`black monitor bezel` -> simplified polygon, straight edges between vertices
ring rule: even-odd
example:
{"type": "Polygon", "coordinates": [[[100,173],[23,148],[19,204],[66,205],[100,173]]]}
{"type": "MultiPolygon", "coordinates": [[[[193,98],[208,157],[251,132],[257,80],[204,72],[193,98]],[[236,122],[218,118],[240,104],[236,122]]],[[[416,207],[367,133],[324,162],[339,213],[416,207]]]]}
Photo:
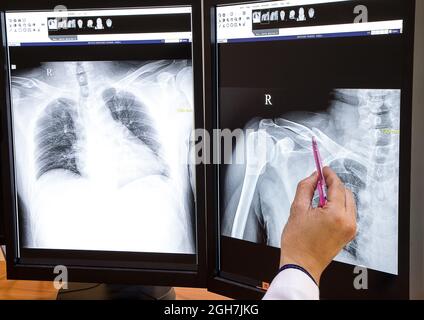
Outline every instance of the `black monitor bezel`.
{"type": "MultiPolygon", "coordinates": [[[[399,215],[399,276],[395,277],[384,273],[368,270],[369,280],[371,284],[377,284],[378,289],[372,288],[360,291],[354,289],[353,282],[355,275],[353,271],[354,267],[334,261],[324,274],[320,287],[322,299],[409,299],[410,245],[410,186],[412,99],[415,10],[415,0],[399,0],[404,4],[406,13],[404,33],[405,37],[406,54],[403,62],[407,71],[403,81],[402,105],[403,109],[400,165],[404,174],[400,178],[400,190],[399,198],[402,211],[399,215]],[[341,284],[334,287],[334,283],[341,284]]],[[[212,291],[235,298],[246,299],[261,299],[266,291],[238,282],[235,278],[229,279],[221,275],[219,267],[219,243],[220,239],[219,228],[219,190],[218,165],[209,165],[206,172],[207,184],[208,240],[208,288],[212,291]]],[[[224,5],[247,3],[267,2],[270,0],[250,1],[224,0],[204,0],[204,25],[205,53],[204,57],[205,69],[205,125],[209,133],[218,128],[217,101],[218,88],[217,69],[218,71],[215,15],[217,6],[224,5]]],[[[376,2],[380,1],[384,7],[384,0],[366,0],[376,2]]]]}
{"type": "Polygon", "coordinates": [[[5,237],[4,229],[5,219],[2,212],[0,212],[0,246],[3,245],[5,245],[6,240],[5,237]]]}
{"type": "MultiPolygon", "coordinates": [[[[10,112],[11,108],[9,96],[7,60],[4,21],[2,23],[2,52],[1,56],[3,64],[1,83],[1,97],[6,106],[1,109],[2,117],[2,126],[1,163],[3,200],[2,209],[6,217],[6,241],[8,245],[7,266],[8,279],[43,280],[51,280],[55,279],[54,267],[58,265],[66,265],[68,270],[68,282],[88,282],[175,286],[204,287],[206,283],[206,217],[204,193],[204,165],[196,165],[196,199],[197,263],[187,265],[177,261],[173,263],[172,258],[178,259],[180,255],[137,253],[124,253],[112,252],[64,250],[30,250],[31,255],[30,259],[20,259],[18,252],[18,232],[16,226],[16,218],[13,157],[13,147],[11,139],[11,121],[10,112]],[[133,262],[142,257],[151,257],[153,264],[139,264],[133,262]],[[121,262],[130,257],[132,262],[128,261],[124,269],[121,262]],[[116,266],[115,261],[120,261],[122,265],[116,266]],[[162,263],[164,256],[167,263],[162,263]]],[[[192,6],[192,44],[194,84],[195,128],[203,128],[204,123],[203,112],[203,86],[201,10],[201,2],[194,0],[110,0],[106,2],[99,0],[45,1],[18,0],[20,1],[6,1],[0,7],[2,18],[4,20],[4,12],[11,10],[50,10],[58,5],[65,6],[69,9],[85,9],[162,7],[192,6]]]]}
{"type": "MultiPolygon", "coordinates": [[[[5,225],[6,222],[3,208],[0,208],[0,245],[4,245],[6,244],[5,225]]],[[[5,75],[4,72],[0,72],[0,88],[4,88],[5,86],[5,78],[4,80],[5,75]]],[[[4,50],[0,50],[0,61],[4,61],[4,50]]],[[[0,200],[2,204],[3,202],[3,194],[0,186],[0,200]]],[[[3,101],[3,90],[1,90],[0,93],[0,101],[3,101]]],[[[0,144],[2,144],[4,139],[4,135],[0,135],[0,144]]],[[[0,163],[0,171],[2,167],[3,167],[0,163]]],[[[1,33],[0,35],[0,40],[1,38],[1,33]]]]}

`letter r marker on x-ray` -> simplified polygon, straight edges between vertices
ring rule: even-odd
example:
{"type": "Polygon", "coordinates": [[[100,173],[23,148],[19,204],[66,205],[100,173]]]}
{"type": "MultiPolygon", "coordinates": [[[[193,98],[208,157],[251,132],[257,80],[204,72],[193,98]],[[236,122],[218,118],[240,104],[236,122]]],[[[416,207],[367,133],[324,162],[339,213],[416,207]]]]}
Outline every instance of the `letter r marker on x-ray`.
{"type": "Polygon", "coordinates": [[[269,94],[265,94],[265,104],[266,106],[270,106],[274,105],[272,103],[272,96],[269,94]]]}

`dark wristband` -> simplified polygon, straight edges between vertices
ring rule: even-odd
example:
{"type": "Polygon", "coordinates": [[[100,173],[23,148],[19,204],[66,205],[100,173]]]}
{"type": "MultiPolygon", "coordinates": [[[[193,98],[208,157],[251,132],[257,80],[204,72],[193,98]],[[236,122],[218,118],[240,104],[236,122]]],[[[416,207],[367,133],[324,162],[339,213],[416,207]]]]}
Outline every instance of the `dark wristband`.
{"type": "Polygon", "coordinates": [[[281,267],[278,273],[280,273],[285,270],[290,269],[295,269],[303,272],[304,273],[318,286],[318,285],[315,280],[312,276],[307,270],[300,266],[292,264],[288,264],[281,267]]]}

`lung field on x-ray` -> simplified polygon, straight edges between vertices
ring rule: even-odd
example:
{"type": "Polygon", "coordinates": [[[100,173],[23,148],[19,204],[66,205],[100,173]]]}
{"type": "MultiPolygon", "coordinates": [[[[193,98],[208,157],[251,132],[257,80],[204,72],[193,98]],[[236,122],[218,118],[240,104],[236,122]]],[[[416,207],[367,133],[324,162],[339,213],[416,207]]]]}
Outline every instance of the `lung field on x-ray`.
{"type": "Polygon", "coordinates": [[[36,133],[37,155],[37,162],[38,166],[37,175],[38,178],[51,170],[60,169],[68,170],[76,175],[80,174],[76,162],[76,155],[74,146],[77,141],[75,118],[75,104],[73,100],[65,99],[58,99],[48,105],[37,123],[38,132],[36,133]]]}
{"type": "Polygon", "coordinates": [[[12,101],[16,178],[21,228],[21,241],[25,247],[34,248],[179,253],[191,254],[195,252],[194,216],[194,172],[187,161],[190,157],[190,134],[193,127],[193,83],[191,60],[163,60],[159,61],[137,61],[61,62],[43,63],[32,69],[14,70],[12,76],[12,101]]]}
{"type": "Polygon", "coordinates": [[[398,242],[398,207],[400,108],[401,90],[347,89],[337,89],[332,92],[331,103],[321,112],[311,112],[303,111],[287,113],[276,119],[254,119],[246,125],[245,132],[250,129],[243,143],[238,144],[234,153],[244,146],[246,155],[246,165],[233,164],[227,167],[224,184],[222,214],[222,232],[224,236],[260,243],[279,248],[282,230],[287,221],[298,182],[316,170],[312,150],[311,140],[313,135],[317,138],[324,164],[332,167],[348,188],[353,191],[358,209],[358,234],[355,240],[350,243],[337,258],[338,261],[356,265],[361,265],[388,273],[397,274],[398,242]],[[257,155],[270,155],[263,161],[253,161],[257,155]],[[267,141],[265,145],[257,141],[267,141]]]}

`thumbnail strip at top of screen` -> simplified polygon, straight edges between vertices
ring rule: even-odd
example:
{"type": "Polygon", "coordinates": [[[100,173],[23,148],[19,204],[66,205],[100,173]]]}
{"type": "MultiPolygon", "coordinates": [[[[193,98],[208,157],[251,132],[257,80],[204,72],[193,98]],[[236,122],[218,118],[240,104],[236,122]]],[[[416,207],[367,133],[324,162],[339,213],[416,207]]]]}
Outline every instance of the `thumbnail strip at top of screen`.
{"type": "Polygon", "coordinates": [[[376,3],[372,3],[366,8],[358,8],[358,2],[346,0],[303,0],[299,1],[287,0],[285,1],[278,1],[232,5],[218,6],[216,15],[217,39],[219,43],[234,42],[279,40],[292,40],[300,38],[315,38],[347,36],[366,36],[388,34],[401,34],[403,30],[403,22],[399,11],[395,5],[383,11],[376,3]]]}
{"type": "Polygon", "coordinates": [[[161,43],[192,42],[191,21],[191,7],[173,7],[171,8],[149,8],[141,9],[135,8],[121,9],[54,11],[20,11],[6,12],[6,18],[8,41],[8,46],[43,45],[58,45],[74,43],[79,44],[86,43],[92,45],[97,43],[102,44],[161,43]]]}

